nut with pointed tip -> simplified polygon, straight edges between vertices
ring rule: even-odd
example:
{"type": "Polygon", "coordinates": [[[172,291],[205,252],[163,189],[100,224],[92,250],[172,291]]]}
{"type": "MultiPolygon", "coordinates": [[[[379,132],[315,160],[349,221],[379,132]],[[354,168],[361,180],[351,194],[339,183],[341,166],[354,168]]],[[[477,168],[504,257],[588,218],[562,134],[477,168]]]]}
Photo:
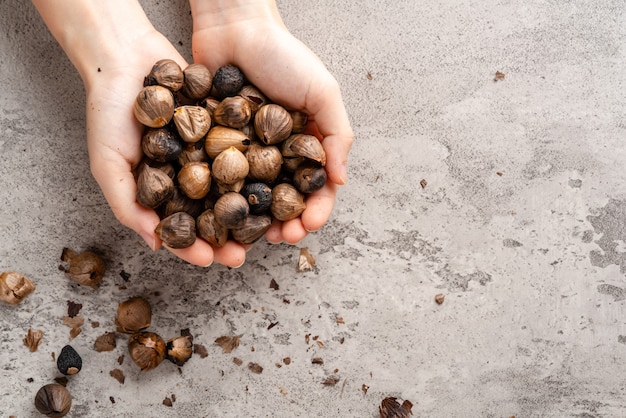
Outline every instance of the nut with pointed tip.
{"type": "Polygon", "coordinates": [[[145,207],[150,208],[156,208],[173,196],[175,186],[173,180],[165,171],[146,165],[141,171],[137,180],[137,189],[136,198],[139,203],[145,207]]]}
{"type": "Polygon", "coordinates": [[[200,100],[209,96],[213,81],[213,76],[208,68],[201,64],[196,63],[188,65],[183,71],[184,77],[184,82],[181,91],[182,94],[188,98],[194,100],[200,100]]]}
{"type": "Polygon", "coordinates": [[[81,370],[82,366],[82,360],[80,356],[72,346],[66,344],[62,349],[57,359],[57,367],[60,372],[65,375],[72,375],[76,374],[81,370]]]}
{"type": "Polygon", "coordinates": [[[249,207],[247,201],[241,194],[234,192],[228,192],[221,196],[215,203],[214,212],[215,219],[218,223],[227,228],[235,228],[241,226],[244,222],[249,213],[249,207]]]}
{"type": "Polygon", "coordinates": [[[71,279],[81,285],[89,286],[93,288],[97,288],[104,276],[105,270],[105,266],[101,257],[97,254],[90,251],[86,251],[78,253],[68,248],[64,248],[60,259],[70,265],[63,269],[66,275],[71,279]]]}
{"type": "Polygon", "coordinates": [[[218,104],[214,110],[213,117],[217,124],[239,129],[247,125],[251,118],[252,114],[249,102],[244,98],[240,96],[235,96],[231,97],[228,97],[224,99],[218,104]]]}
{"type": "Polygon", "coordinates": [[[172,91],[177,91],[182,87],[184,80],[183,72],[180,66],[174,61],[170,59],[161,59],[155,63],[150,72],[144,80],[144,86],[155,85],[159,85],[167,88],[172,91]]]}
{"type": "Polygon", "coordinates": [[[158,334],[150,332],[142,332],[131,335],[128,342],[128,348],[130,356],[136,365],[140,367],[141,370],[145,371],[153,369],[159,365],[164,360],[166,351],[166,346],[164,341],[158,334]]]}
{"type": "Polygon", "coordinates": [[[143,153],[152,160],[159,162],[170,162],[176,160],[179,156],[183,148],[182,141],[172,132],[166,128],[148,129],[142,137],[141,145],[143,153]]]}
{"type": "Polygon", "coordinates": [[[183,166],[178,173],[178,183],[181,191],[187,196],[192,199],[202,199],[207,195],[210,189],[211,181],[211,171],[207,162],[189,162],[183,166]]]}
{"type": "Polygon", "coordinates": [[[16,272],[7,271],[0,274],[0,300],[9,304],[15,304],[19,303],[29,294],[34,291],[36,287],[32,281],[28,277],[16,272]]]}
{"type": "Polygon", "coordinates": [[[141,331],[149,327],[151,323],[151,307],[148,301],[141,297],[135,296],[119,303],[118,306],[115,321],[117,332],[131,334],[141,331]]]}
{"type": "Polygon", "coordinates": [[[245,154],[249,164],[249,172],[248,176],[252,180],[269,183],[273,183],[280,173],[283,161],[282,155],[278,147],[273,145],[265,146],[256,143],[252,143],[245,154]]]}
{"type": "Polygon", "coordinates": [[[155,233],[163,242],[167,246],[175,249],[186,248],[192,245],[196,239],[195,219],[190,215],[184,212],[177,212],[161,220],[155,229],[155,233]]]}
{"type": "Polygon", "coordinates": [[[255,131],[258,137],[264,144],[269,145],[277,144],[288,138],[291,133],[293,122],[288,111],[281,106],[276,104],[267,104],[259,109],[254,119],[255,127],[255,131]]]}
{"type": "Polygon", "coordinates": [[[70,411],[72,403],[72,398],[66,387],[57,383],[52,383],[41,387],[36,394],[34,402],[36,409],[42,414],[54,418],[59,418],[64,416],[70,411]]]}
{"type": "Polygon", "coordinates": [[[199,215],[196,221],[197,227],[197,235],[209,243],[213,247],[221,247],[225,245],[228,239],[228,229],[216,221],[214,211],[213,209],[208,209],[199,215]]]}
{"type": "Polygon", "coordinates": [[[217,182],[225,185],[229,185],[237,183],[246,178],[249,172],[249,164],[245,155],[235,147],[229,147],[218,155],[214,160],[212,166],[213,177],[217,182]]]}
{"type": "Polygon", "coordinates": [[[211,117],[209,113],[205,108],[200,106],[184,105],[176,108],[173,115],[174,123],[181,138],[186,142],[194,143],[205,137],[211,126],[211,117]]]}
{"type": "Polygon", "coordinates": [[[142,89],[136,97],[133,109],[136,119],[144,125],[153,128],[160,128],[166,125],[171,120],[174,113],[174,97],[171,91],[164,87],[160,86],[147,86],[142,89]]]}
{"type": "Polygon", "coordinates": [[[292,185],[285,183],[281,183],[273,188],[272,193],[272,203],[270,209],[273,217],[281,221],[287,221],[297,217],[306,209],[306,205],[304,201],[304,196],[292,185]]]}
{"type": "Polygon", "coordinates": [[[205,144],[205,150],[210,158],[215,158],[224,150],[232,146],[243,152],[243,151],[247,150],[250,144],[250,140],[246,134],[241,131],[231,128],[220,126],[216,126],[211,128],[206,137],[205,144]]]}
{"type": "Polygon", "coordinates": [[[298,134],[294,134],[287,138],[281,145],[281,150],[283,157],[289,158],[294,157],[303,157],[318,162],[324,167],[326,163],[326,155],[323,147],[319,140],[314,135],[298,134]]]}
{"type": "Polygon", "coordinates": [[[268,215],[248,215],[241,226],[232,229],[231,231],[234,240],[242,244],[252,244],[262,237],[272,224],[272,218],[268,215]]]}
{"type": "Polygon", "coordinates": [[[193,337],[190,335],[185,335],[177,337],[168,340],[166,344],[166,358],[173,363],[180,367],[182,367],[191,357],[193,353],[193,337]]]}

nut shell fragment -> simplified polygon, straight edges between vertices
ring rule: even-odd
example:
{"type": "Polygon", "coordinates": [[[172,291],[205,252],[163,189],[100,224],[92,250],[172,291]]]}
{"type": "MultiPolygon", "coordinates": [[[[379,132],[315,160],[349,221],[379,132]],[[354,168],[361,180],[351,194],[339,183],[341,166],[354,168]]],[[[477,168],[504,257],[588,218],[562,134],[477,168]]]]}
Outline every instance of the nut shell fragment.
{"type": "Polygon", "coordinates": [[[23,275],[16,272],[7,271],[0,274],[0,300],[9,304],[16,304],[20,302],[29,294],[34,291],[36,287],[30,279],[23,275]]]}
{"type": "Polygon", "coordinates": [[[81,285],[89,286],[93,288],[97,288],[104,276],[105,270],[105,266],[101,257],[97,254],[90,251],[86,251],[78,253],[68,248],[64,248],[62,253],[61,260],[70,264],[64,270],[66,275],[71,279],[81,285]]]}
{"type": "Polygon", "coordinates": [[[191,357],[193,353],[193,337],[190,335],[186,335],[173,338],[167,341],[166,346],[166,358],[175,364],[179,366],[183,366],[191,357]]]}
{"type": "Polygon", "coordinates": [[[141,332],[132,335],[129,339],[128,344],[129,353],[133,361],[144,371],[150,370],[156,367],[165,359],[166,347],[164,340],[157,334],[150,332],[141,332]]]}

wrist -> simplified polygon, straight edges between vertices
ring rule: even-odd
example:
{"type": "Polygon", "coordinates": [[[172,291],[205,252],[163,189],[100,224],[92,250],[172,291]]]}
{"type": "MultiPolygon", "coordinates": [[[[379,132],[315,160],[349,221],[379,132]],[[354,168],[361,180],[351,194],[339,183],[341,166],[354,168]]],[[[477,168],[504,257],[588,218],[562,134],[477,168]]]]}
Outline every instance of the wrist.
{"type": "Polygon", "coordinates": [[[193,31],[196,32],[217,27],[226,27],[234,26],[238,23],[245,21],[257,21],[272,22],[284,26],[277,7],[275,0],[190,0],[190,4],[193,20],[193,31]]]}

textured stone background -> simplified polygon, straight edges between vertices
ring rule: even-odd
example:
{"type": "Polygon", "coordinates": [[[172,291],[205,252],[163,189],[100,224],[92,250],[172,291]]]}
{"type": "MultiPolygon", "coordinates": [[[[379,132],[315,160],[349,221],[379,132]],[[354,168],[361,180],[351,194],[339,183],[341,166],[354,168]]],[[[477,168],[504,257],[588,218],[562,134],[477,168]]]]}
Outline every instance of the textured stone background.
{"type": "MultiPolygon", "coordinates": [[[[69,342],[69,329],[62,324],[68,299],[81,304],[87,324],[71,344],[83,355],[84,369],[67,385],[74,397],[73,417],[149,417],[161,415],[187,417],[376,417],[380,401],[388,395],[412,401],[415,417],[613,417],[626,415],[626,396],[622,370],[626,359],[626,279],[625,87],[626,20],[622,1],[470,0],[278,2],[287,26],[325,62],[341,84],[357,140],[351,153],[349,185],[341,189],[334,214],[327,226],[295,246],[257,243],[240,269],[191,267],[163,251],[153,253],[115,220],[88,169],[84,120],[84,93],[80,79],[28,1],[2,0],[0,4],[0,153],[0,270],[17,270],[34,279],[38,290],[19,306],[0,306],[0,416],[37,417],[32,401],[38,388],[59,376],[50,354],[69,342]],[[170,362],[143,374],[128,359],[119,367],[116,359],[127,350],[122,335],[114,352],[98,353],[91,348],[96,337],[111,329],[118,301],[139,294],[153,303],[153,329],[167,338],[188,327],[210,356],[194,356],[180,371],[170,362]],[[108,272],[99,291],[73,286],[58,269],[62,248],[96,249],[106,257],[108,272]],[[313,272],[295,273],[299,246],[308,246],[318,261],[313,272]],[[45,330],[39,351],[31,354],[21,342],[29,327],[45,330]],[[240,335],[241,346],[225,355],[213,340],[223,335],[240,335]],[[127,379],[122,385],[108,375],[115,366],[122,369],[127,379]],[[252,361],[264,366],[263,374],[252,374],[245,365],[252,361]],[[334,387],[320,384],[331,374],[340,379],[334,387]],[[172,393],[177,399],[171,408],[161,402],[172,393]],[[447,295],[441,307],[433,302],[436,293],[447,295]],[[495,71],[504,72],[505,80],[494,82],[495,71]],[[323,357],[324,365],[310,364],[313,357],[323,357]],[[272,278],[281,286],[277,291],[268,287],[272,278]],[[131,275],[126,283],[119,274],[122,270],[131,275]],[[288,356],[292,364],[275,366],[288,356]]],[[[186,0],[141,2],[156,26],[190,59],[191,22],[186,0]]]]}

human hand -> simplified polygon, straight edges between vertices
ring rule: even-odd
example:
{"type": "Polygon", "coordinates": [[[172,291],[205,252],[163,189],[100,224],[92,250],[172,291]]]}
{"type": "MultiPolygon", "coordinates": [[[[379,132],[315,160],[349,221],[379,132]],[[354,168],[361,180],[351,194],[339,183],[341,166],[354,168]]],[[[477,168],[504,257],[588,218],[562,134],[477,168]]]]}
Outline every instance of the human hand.
{"type": "Polygon", "coordinates": [[[308,133],[316,135],[321,141],[327,156],[326,168],[328,180],[323,188],[309,195],[306,201],[307,207],[300,217],[286,222],[275,221],[266,234],[267,241],[295,243],[304,238],[308,232],[317,230],[323,226],[331,214],[338,186],[346,183],[348,154],[353,141],[353,135],[337,82],[317,56],[291,34],[284,25],[273,0],[231,0],[227,2],[220,1],[190,0],[194,25],[192,43],[194,62],[205,64],[213,73],[222,65],[232,64],[240,68],[249,80],[273,101],[291,110],[301,110],[309,115],[308,133]]]}

